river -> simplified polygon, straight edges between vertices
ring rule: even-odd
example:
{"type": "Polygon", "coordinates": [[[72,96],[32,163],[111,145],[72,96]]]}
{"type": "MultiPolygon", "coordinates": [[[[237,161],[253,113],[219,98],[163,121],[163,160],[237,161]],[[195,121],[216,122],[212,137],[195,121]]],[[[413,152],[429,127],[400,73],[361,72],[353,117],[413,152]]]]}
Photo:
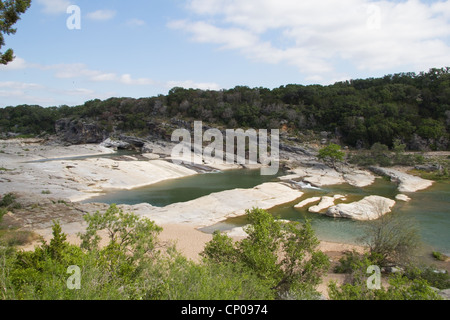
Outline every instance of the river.
{"type": "MultiPolygon", "coordinates": [[[[260,176],[260,170],[229,170],[222,172],[200,174],[188,177],[161,182],[147,187],[124,191],[114,191],[102,196],[91,199],[85,202],[96,202],[126,204],[132,205],[146,202],[158,207],[162,207],[174,203],[187,201],[216,192],[238,188],[252,188],[265,182],[278,181],[277,176],[260,176]]],[[[379,177],[372,186],[361,188],[353,187],[347,184],[331,186],[318,189],[303,188],[305,195],[301,198],[291,203],[284,204],[268,211],[282,219],[301,222],[310,219],[318,237],[322,240],[334,241],[348,243],[358,243],[368,222],[358,222],[353,220],[333,218],[307,211],[307,207],[303,209],[293,208],[297,203],[309,197],[341,194],[347,196],[346,202],[357,201],[368,195],[379,195],[394,199],[398,192],[395,184],[379,177]]],[[[431,188],[408,195],[413,199],[409,203],[398,201],[393,209],[393,213],[412,220],[418,228],[424,244],[431,250],[437,250],[450,256],[450,182],[436,182],[431,188]]],[[[212,232],[216,230],[227,230],[247,224],[245,217],[231,218],[216,225],[201,229],[205,232],[212,232]]],[[[278,175],[284,175],[281,171],[278,175]]]]}

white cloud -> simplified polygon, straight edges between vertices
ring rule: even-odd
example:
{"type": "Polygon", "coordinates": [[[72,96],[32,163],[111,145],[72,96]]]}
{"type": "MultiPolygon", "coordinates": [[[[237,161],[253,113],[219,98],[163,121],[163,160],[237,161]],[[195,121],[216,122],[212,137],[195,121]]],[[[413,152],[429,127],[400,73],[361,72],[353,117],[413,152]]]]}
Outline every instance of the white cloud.
{"type": "MultiPolygon", "coordinates": [[[[82,63],[45,65],[27,62],[19,57],[13,69],[22,69],[31,75],[38,74],[37,83],[43,78],[53,78],[54,80],[49,82],[44,85],[32,82],[0,81],[0,96],[2,100],[1,108],[7,105],[18,105],[24,103],[50,105],[60,105],[64,104],[73,105],[79,104],[92,99],[105,99],[115,96],[129,96],[128,91],[143,92],[141,96],[146,96],[150,90],[162,90],[175,87],[183,87],[187,88],[219,90],[220,86],[215,83],[188,81],[160,81],[144,77],[139,78],[127,73],[122,74],[91,69],[86,64],[82,63]]],[[[9,65],[2,68],[11,68],[9,65]]]]}
{"type": "Polygon", "coordinates": [[[295,67],[311,79],[340,77],[337,63],[344,61],[354,68],[369,71],[395,69],[416,71],[448,65],[450,50],[448,38],[450,34],[450,0],[428,3],[412,0],[397,2],[387,1],[351,0],[340,1],[330,0],[302,1],[294,0],[190,0],[186,8],[194,14],[195,19],[171,21],[168,25],[170,28],[187,32],[194,42],[216,44],[221,49],[237,50],[249,60],[275,64],[281,63],[295,67]]]}
{"type": "Polygon", "coordinates": [[[120,82],[124,84],[131,85],[154,85],[156,82],[154,80],[147,78],[143,78],[133,79],[131,75],[129,74],[124,74],[120,76],[120,82]]]}
{"type": "Polygon", "coordinates": [[[4,88],[20,90],[31,89],[42,88],[43,86],[33,83],[29,83],[10,81],[3,81],[5,82],[0,82],[0,88],[4,88]]]}
{"type": "Polygon", "coordinates": [[[134,18],[127,21],[126,20],[126,25],[133,27],[141,27],[146,25],[146,22],[143,20],[135,18],[134,18]]]}
{"type": "Polygon", "coordinates": [[[49,14],[57,14],[66,13],[67,8],[71,5],[71,2],[67,0],[37,0],[38,3],[42,6],[43,6],[43,12],[49,14]]]}
{"type": "Polygon", "coordinates": [[[19,57],[16,57],[14,60],[6,65],[0,65],[0,70],[6,71],[11,70],[18,70],[25,69],[27,66],[25,60],[19,57]]]}
{"type": "Polygon", "coordinates": [[[116,11],[112,10],[96,10],[98,11],[91,12],[86,15],[88,19],[98,21],[106,21],[114,18],[116,14],[116,11]]]}

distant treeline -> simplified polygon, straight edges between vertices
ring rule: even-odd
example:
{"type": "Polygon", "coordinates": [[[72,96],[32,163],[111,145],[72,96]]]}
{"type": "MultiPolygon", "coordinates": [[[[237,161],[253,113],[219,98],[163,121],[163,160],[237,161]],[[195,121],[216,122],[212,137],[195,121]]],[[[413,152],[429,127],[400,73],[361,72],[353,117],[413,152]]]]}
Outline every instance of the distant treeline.
{"type": "Polygon", "coordinates": [[[392,147],[394,140],[399,140],[406,144],[409,149],[419,149],[425,146],[433,150],[448,150],[450,146],[450,67],[418,73],[402,73],[376,78],[362,79],[340,82],[328,86],[314,85],[288,85],[273,89],[238,86],[232,89],[216,91],[176,88],[171,89],[168,94],[155,97],[137,99],[127,98],[112,98],[104,101],[92,100],[75,107],[66,106],[43,108],[39,106],[22,105],[0,109],[0,131],[4,134],[8,132],[27,134],[55,133],[55,124],[58,119],[70,118],[94,122],[108,132],[132,132],[144,135],[151,130],[155,122],[174,118],[182,120],[201,120],[206,123],[230,128],[281,129],[299,137],[306,133],[327,131],[340,142],[352,147],[368,148],[377,142],[392,147]]]}

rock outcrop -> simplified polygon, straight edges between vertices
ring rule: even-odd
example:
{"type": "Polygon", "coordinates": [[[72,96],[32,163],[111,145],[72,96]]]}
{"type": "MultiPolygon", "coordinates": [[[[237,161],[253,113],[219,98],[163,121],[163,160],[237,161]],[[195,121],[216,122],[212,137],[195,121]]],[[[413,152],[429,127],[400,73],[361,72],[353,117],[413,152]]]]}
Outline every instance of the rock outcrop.
{"type": "Polygon", "coordinates": [[[348,183],[353,186],[360,187],[370,186],[375,180],[375,176],[367,171],[356,169],[350,169],[348,168],[340,172],[321,163],[316,163],[308,167],[303,166],[293,169],[289,175],[284,177],[280,177],[280,180],[284,180],[301,179],[305,182],[309,183],[314,186],[318,187],[348,183]]]}
{"type": "Polygon", "coordinates": [[[401,201],[407,202],[411,201],[411,198],[406,195],[402,194],[398,194],[396,197],[396,200],[401,201]]]}
{"type": "Polygon", "coordinates": [[[345,196],[340,195],[336,195],[333,197],[326,196],[322,197],[321,201],[318,205],[310,207],[308,210],[309,212],[318,213],[334,205],[335,200],[345,198],[345,196]]]}
{"type": "Polygon", "coordinates": [[[394,182],[398,182],[398,190],[401,192],[414,192],[425,189],[433,185],[433,181],[420,178],[421,177],[414,176],[401,171],[389,168],[371,167],[370,169],[377,174],[388,177],[394,182]]]}
{"type": "Polygon", "coordinates": [[[108,133],[97,124],[95,123],[89,123],[84,120],[78,119],[68,119],[67,118],[56,121],[55,126],[56,133],[59,138],[63,141],[70,144],[82,144],[99,143],[103,141],[108,137],[108,133]]]}
{"type": "Polygon", "coordinates": [[[317,202],[321,200],[321,197],[311,197],[313,198],[309,198],[305,200],[304,200],[298,204],[293,207],[297,208],[302,208],[308,205],[309,204],[317,202]]]}
{"type": "Polygon", "coordinates": [[[327,212],[326,215],[333,217],[344,218],[349,218],[349,219],[365,221],[370,220],[375,220],[379,218],[385,214],[391,212],[391,208],[395,205],[395,201],[390,199],[379,196],[369,196],[360,201],[348,204],[339,204],[335,206],[330,207],[327,212]]]}

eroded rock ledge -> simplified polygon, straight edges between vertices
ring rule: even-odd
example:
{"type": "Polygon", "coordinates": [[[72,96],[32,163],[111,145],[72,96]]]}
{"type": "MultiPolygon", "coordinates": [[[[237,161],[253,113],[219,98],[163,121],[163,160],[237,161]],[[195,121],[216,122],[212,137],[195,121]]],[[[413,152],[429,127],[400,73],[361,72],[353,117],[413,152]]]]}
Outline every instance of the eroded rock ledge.
{"type": "Polygon", "coordinates": [[[326,213],[327,216],[342,218],[347,218],[362,221],[375,220],[379,218],[387,213],[391,212],[391,208],[395,205],[395,201],[390,199],[379,196],[368,196],[360,201],[347,204],[339,204],[335,206],[330,207],[326,213]]]}
{"type": "Polygon", "coordinates": [[[393,181],[398,183],[398,190],[403,193],[414,192],[418,191],[423,190],[433,185],[433,181],[424,179],[419,177],[408,174],[395,169],[390,168],[372,167],[370,169],[375,173],[380,175],[389,177],[393,181]]]}

